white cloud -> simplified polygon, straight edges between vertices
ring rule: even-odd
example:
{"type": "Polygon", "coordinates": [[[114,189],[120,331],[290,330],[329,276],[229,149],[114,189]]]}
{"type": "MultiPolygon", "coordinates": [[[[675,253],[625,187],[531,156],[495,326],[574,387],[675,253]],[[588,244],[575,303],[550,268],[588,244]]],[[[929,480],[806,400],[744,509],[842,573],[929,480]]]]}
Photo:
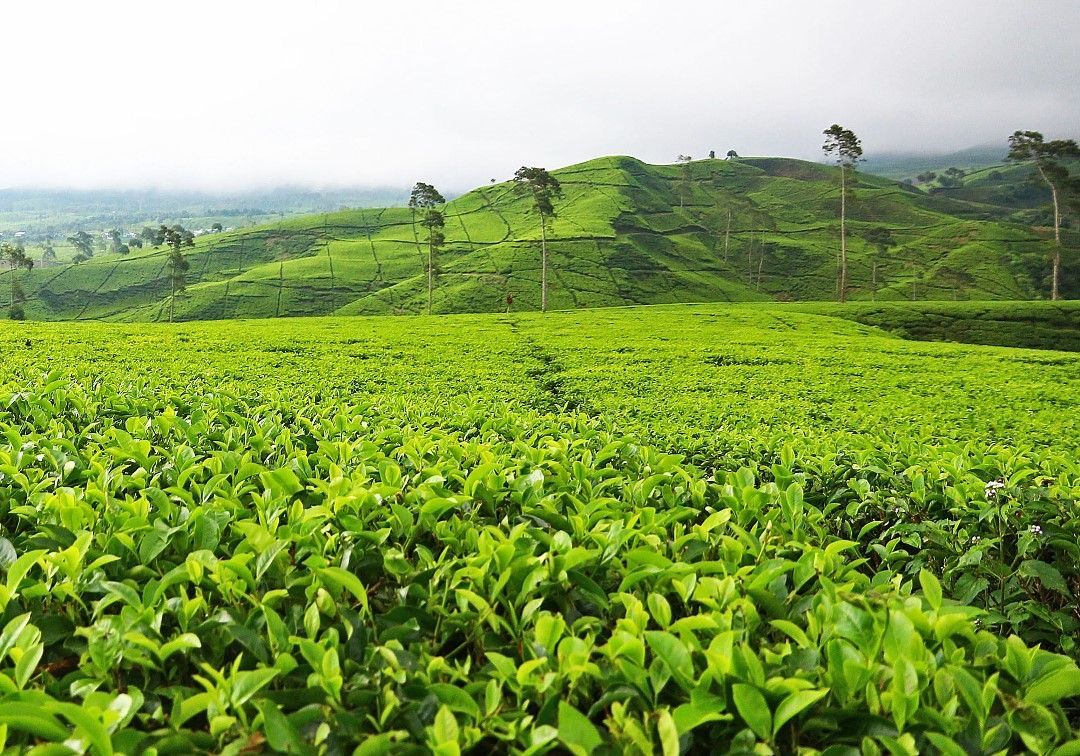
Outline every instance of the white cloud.
{"type": "Polygon", "coordinates": [[[868,152],[923,147],[955,148],[1004,138],[1016,127],[1075,134],[1080,123],[1080,58],[1071,35],[1080,20],[1080,5],[1070,0],[1034,3],[919,0],[725,3],[717,2],[429,2],[189,2],[173,4],[105,1],[97,3],[8,3],[0,11],[5,37],[4,118],[0,120],[0,185],[148,185],[233,188],[277,183],[403,185],[422,178],[456,190],[509,174],[522,163],[556,166],[603,154],[626,153],[654,161],[734,147],[743,153],[816,157],[822,128],[836,120],[856,130],[868,152]]]}

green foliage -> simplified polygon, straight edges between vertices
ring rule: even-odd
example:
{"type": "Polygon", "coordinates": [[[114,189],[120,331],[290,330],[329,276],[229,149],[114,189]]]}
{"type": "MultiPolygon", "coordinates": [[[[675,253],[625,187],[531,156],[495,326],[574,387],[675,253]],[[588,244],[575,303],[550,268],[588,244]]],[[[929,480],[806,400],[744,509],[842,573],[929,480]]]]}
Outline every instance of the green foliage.
{"type": "Polygon", "coordinates": [[[559,180],[544,168],[523,166],[515,172],[513,180],[516,188],[522,193],[530,197],[536,211],[543,219],[554,215],[554,200],[563,196],[563,191],[559,180]]]}
{"type": "Polygon", "coordinates": [[[1080,469],[1076,460],[1080,418],[1059,408],[1075,403],[1080,356],[1058,353],[904,342],[858,324],[783,308],[711,307],[434,319],[333,319],[166,326],[0,324],[0,728],[6,749],[63,748],[85,752],[436,752],[693,753],[851,749],[873,752],[1068,752],[1079,736],[1080,469]]]}

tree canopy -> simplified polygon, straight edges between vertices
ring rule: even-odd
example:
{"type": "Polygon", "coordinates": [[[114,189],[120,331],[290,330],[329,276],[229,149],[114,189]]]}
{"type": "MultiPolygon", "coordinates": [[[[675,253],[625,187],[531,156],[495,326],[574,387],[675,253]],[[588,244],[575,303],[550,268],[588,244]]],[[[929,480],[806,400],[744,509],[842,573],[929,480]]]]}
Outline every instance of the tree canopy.
{"type": "Polygon", "coordinates": [[[554,199],[562,197],[562,189],[559,181],[544,168],[523,166],[515,172],[513,180],[518,190],[530,193],[539,214],[544,217],[554,216],[554,199]]]}
{"type": "Polygon", "coordinates": [[[863,152],[860,139],[852,131],[837,124],[834,124],[823,132],[826,138],[822,148],[826,156],[835,157],[837,164],[843,167],[852,167],[862,158],[863,152]]]}

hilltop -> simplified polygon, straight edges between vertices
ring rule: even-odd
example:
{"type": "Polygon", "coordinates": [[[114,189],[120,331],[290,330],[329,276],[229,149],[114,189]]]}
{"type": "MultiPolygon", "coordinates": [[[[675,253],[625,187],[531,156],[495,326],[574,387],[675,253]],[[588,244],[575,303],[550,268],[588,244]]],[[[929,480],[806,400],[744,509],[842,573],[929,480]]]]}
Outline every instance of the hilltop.
{"type": "MultiPolygon", "coordinates": [[[[830,300],[836,297],[839,192],[836,168],[782,157],[697,161],[683,167],[650,165],[628,156],[599,158],[555,171],[565,191],[549,236],[552,272],[549,295],[553,308],[701,301],[830,300]]],[[[175,303],[178,319],[206,319],[420,312],[425,301],[423,230],[407,208],[382,208],[307,215],[253,228],[201,237],[185,253],[190,263],[187,292],[175,303]]],[[[851,298],[871,299],[875,259],[879,299],[1024,299],[1045,296],[1048,238],[1020,225],[975,218],[980,205],[922,192],[885,178],[859,173],[849,205],[851,298]],[[872,226],[887,226],[898,245],[882,256],[861,237],[872,226]]],[[[539,219],[509,182],[481,187],[446,204],[446,248],[441,256],[434,308],[437,313],[504,310],[507,292],[514,294],[514,309],[537,309],[539,302],[539,219]]],[[[164,247],[21,274],[28,318],[44,319],[162,320],[169,316],[164,247]]],[[[0,292],[7,292],[8,272],[0,276],[0,292]]],[[[1065,281],[1076,281],[1076,272],[1066,269],[1065,281]]]]}

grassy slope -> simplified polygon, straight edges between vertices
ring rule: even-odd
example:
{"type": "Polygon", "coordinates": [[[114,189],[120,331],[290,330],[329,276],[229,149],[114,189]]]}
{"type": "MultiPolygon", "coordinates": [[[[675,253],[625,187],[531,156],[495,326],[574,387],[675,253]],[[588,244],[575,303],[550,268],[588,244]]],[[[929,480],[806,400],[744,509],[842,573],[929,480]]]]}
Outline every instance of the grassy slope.
{"type": "Polygon", "coordinates": [[[989,302],[923,302],[855,303],[844,305],[833,303],[796,304],[797,311],[818,313],[848,319],[883,329],[906,338],[934,341],[952,341],[964,343],[1072,351],[1080,351],[1080,301],[989,302]]]}
{"type": "MultiPolygon", "coordinates": [[[[698,301],[744,301],[758,299],[828,300],[834,297],[839,196],[833,168],[785,158],[692,163],[692,190],[681,197],[681,170],[674,166],[651,166],[631,158],[610,156],[557,171],[565,190],[551,233],[550,304],[554,308],[698,301]],[[732,219],[729,244],[724,243],[729,211],[732,219]]],[[[175,307],[182,319],[419,312],[426,302],[422,234],[407,208],[348,211],[290,219],[273,225],[202,238],[186,253],[191,264],[188,289],[175,307]]],[[[901,244],[878,264],[879,299],[925,298],[1023,299],[1039,295],[1045,274],[1046,240],[1021,227],[959,218],[971,205],[907,190],[890,181],[863,174],[850,202],[852,298],[869,298],[873,252],[858,235],[869,224],[887,225],[901,244]]],[[[508,291],[515,297],[514,309],[535,309],[539,303],[539,221],[509,184],[496,184],[469,193],[447,204],[447,246],[441,257],[435,311],[502,311],[508,291]]],[[[24,278],[28,317],[42,319],[160,320],[168,316],[164,250],[145,250],[126,257],[101,257],[78,266],[34,271],[24,278]]],[[[0,293],[6,289],[6,273],[0,276],[0,293]]]]}

